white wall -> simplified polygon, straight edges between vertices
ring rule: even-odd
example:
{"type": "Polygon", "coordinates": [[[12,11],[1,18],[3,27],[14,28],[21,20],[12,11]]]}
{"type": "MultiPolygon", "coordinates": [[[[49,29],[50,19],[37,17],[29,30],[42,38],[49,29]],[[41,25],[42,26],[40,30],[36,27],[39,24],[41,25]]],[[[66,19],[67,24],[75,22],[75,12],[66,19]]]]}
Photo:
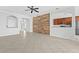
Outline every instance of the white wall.
{"type": "Polygon", "coordinates": [[[0,36],[3,36],[16,34],[18,33],[18,28],[9,28],[5,27],[7,26],[7,16],[9,16],[9,14],[1,13],[0,14],[0,36]]]}
{"type": "Polygon", "coordinates": [[[67,39],[74,39],[72,40],[76,39],[74,37],[74,29],[72,28],[74,28],[73,25],[72,26],[72,27],[54,27],[53,22],[54,19],[57,18],[72,17],[72,24],[73,24],[73,19],[74,21],[73,17],[73,13],[69,13],[65,12],[67,13],[60,12],[58,13],[54,14],[56,13],[51,13],[50,22],[50,26],[51,24],[50,29],[50,35],[53,36],[54,36],[67,39]]]}
{"type": "MultiPolygon", "coordinates": [[[[27,23],[31,24],[31,19],[32,18],[21,15],[13,13],[6,12],[4,11],[0,11],[0,36],[15,35],[18,34],[21,29],[20,26],[20,22],[22,19],[23,18],[28,18],[29,22],[27,22],[27,23]],[[7,17],[11,15],[16,16],[18,19],[18,28],[8,28],[6,27],[7,23],[7,17]]],[[[32,32],[32,25],[30,25],[27,27],[28,31],[28,32],[32,32]]]]}

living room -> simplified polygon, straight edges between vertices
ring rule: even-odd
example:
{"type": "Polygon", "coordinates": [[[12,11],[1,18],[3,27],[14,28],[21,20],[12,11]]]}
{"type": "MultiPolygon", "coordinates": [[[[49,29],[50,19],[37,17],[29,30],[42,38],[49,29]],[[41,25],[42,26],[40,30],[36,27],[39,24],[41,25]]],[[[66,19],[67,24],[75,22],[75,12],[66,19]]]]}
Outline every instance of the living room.
{"type": "Polygon", "coordinates": [[[13,53],[20,52],[35,52],[33,53],[38,52],[52,52],[50,53],[55,52],[79,52],[79,37],[78,39],[79,32],[79,25],[78,27],[79,23],[78,24],[79,16],[79,7],[67,6],[0,6],[0,52],[15,52],[13,53]]]}

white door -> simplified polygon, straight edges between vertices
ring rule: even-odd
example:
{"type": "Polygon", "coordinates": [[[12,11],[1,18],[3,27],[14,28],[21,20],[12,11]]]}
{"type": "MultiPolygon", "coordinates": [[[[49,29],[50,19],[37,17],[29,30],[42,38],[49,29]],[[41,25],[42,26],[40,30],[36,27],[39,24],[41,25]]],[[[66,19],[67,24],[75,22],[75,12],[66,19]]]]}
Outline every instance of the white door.
{"type": "Polygon", "coordinates": [[[21,22],[21,31],[25,31],[28,32],[30,27],[29,19],[25,18],[23,18],[21,22]]]}

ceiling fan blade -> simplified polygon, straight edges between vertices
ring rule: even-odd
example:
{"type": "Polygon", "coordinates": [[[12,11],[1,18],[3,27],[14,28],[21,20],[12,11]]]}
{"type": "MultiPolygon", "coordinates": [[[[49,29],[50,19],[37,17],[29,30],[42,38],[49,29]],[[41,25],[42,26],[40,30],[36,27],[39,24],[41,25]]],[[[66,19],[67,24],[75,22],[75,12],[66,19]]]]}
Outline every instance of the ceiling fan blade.
{"type": "Polygon", "coordinates": [[[38,12],[35,8],[34,11],[39,13],[39,10],[38,12]]]}
{"type": "Polygon", "coordinates": [[[38,8],[33,8],[36,9],[40,9],[38,8]]]}
{"type": "Polygon", "coordinates": [[[34,8],[34,6],[28,6],[26,7],[30,9],[24,10],[27,11],[31,10],[31,13],[33,13],[33,11],[40,13],[38,12],[40,11],[36,10],[40,8],[34,8]]]}
{"type": "Polygon", "coordinates": [[[33,13],[33,10],[31,10],[31,13],[33,13]]]}
{"type": "Polygon", "coordinates": [[[37,12],[39,13],[39,11],[34,11],[37,12]]]}

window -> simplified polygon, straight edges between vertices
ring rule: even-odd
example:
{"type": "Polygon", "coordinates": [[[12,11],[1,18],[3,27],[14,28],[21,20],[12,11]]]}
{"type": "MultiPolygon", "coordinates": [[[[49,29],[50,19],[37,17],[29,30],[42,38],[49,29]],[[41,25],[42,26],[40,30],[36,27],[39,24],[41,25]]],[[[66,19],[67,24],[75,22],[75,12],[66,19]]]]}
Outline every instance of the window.
{"type": "Polygon", "coordinates": [[[18,21],[17,17],[13,16],[8,16],[7,19],[7,28],[17,28],[18,26],[18,21]]]}

